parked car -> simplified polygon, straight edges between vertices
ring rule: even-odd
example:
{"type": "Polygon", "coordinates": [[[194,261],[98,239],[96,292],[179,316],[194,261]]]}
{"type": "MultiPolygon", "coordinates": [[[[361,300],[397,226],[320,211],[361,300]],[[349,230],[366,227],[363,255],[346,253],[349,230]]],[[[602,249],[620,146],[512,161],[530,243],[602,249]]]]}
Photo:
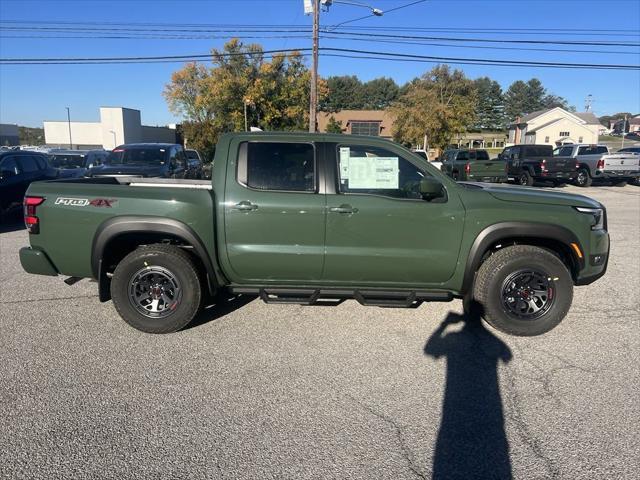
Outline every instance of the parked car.
{"type": "Polygon", "coordinates": [[[110,153],[104,150],[68,150],[66,151],[55,151],[49,154],[49,161],[51,166],[58,169],[60,178],[74,178],[83,177],[90,168],[100,166],[105,160],[110,153]]]}
{"type": "Polygon", "coordinates": [[[554,151],[555,158],[575,161],[577,168],[576,185],[583,187],[588,187],[596,180],[608,180],[619,186],[624,186],[627,182],[636,180],[640,174],[639,156],[627,153],[610,154],[606,145],[568,144],[558,147],[554,151]]]}
{"type": "Polygon", "coordinates": [[[42,180],[49,180],[57,177],[57,171],[50,166],[44,154],[29,151],[11,150],[0,152],[0,222],[12,220],[21,210],[25,193],[31,182],[42,180]]]}
{"type": "Polygon", "coordinates": [[[480,149],[454,149],[445,151],[442,157],[442,171],[457,181],[507,182],[507,176],[505,162],[499,159],[491,160],[487,151],[480,149]]]}
{"type": "Polygon", "coordinates": [[[140,143],[136,144],[127,144],[116,147],[106,158],[101,165],[89,169],[86,175],[95,177],[114,176],[129,176],[175,178],[188,178],[187,159],[183,147],[177,144],[151,143],[140,143]]]}
{"type": "Polygon", "coordinates": [[[70,284],[84,276],[97,280],[100,301],[113,300],[116,310],[133,328],[152,333],[174,332],[186,326],[200,310],[204,297],[226,292],[259,296],[268,303],[314,304],[320,299],[353,298],[365,305],[413,307],[424,301],[445,301],[464,297],[466,309],[482,311],[485,319],[498,330],[515,335],[539,335],[555,327],[570,309],[574,286],[592,283],[606,272],[609,251],[606,212],[602,204],[584,196],[475,183],[457,183],[398,144],[380,138],[308,133],[241,133],[221,135],[215,157],[213,181],[146,178],[85,178],[33,183],[26,197],[30,246],[20,249],[21,264],[28,273],[71,276],[70,284]]]}
{"type": "MultiPolygon", "coordinates": [[[[636,147],[626,147],[619,150],[615,153],[622,154],[620,153],[626,154],[630,154],[628,153],[640,155],[640,146],[636,147]]],[[[640,176],[630,181],[633,185],[640,186],[640,176]]]]}
{"type": "Polygon", "coordinates": [[[428,156],[428,152],[426,150],[422,149],[414,149],[413,152],[425,160],[431,162],[429,163],[441,171],[442,163],[439,159],[434,160],[430,160],[428,156]]]}
{"type": "Polygon", "coordinates": [[[200,179],[204,178],[203,166],[203,162],[202,158],[197,150],[187,149],[185,153],[187,157],[187,167],[188,171],[187,178],[200,179]]]}
{"type": "Polygon", "coordinates": [[[576,161],[570,158],[553,157],[553,147],[549,145],[540,145],[530,144],[528,145],[517,145],[506,147],[498,157],[506,162],[509,180],[525,186],[531,186],[536,181],[549,181],[558,186],[574,180],[577,176],[576,161]]]}

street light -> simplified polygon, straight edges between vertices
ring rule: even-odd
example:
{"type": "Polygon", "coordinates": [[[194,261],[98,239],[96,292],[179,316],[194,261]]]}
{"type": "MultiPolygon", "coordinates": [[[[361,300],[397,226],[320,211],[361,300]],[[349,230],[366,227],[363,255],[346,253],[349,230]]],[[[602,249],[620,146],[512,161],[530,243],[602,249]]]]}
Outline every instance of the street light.
{"type": "Polygon", "coordinates": [[[70,108],[68,107],[66,107],[68,120],[69,140],[69,147],[71,151],[73,149],[72,140],[71,128],[70,113],[70,108]]]}
{"type": "Polygon", "coordinates": [[[316,133],[317,94],[318,62],[319,40],[319,16],[321,3],[327,9],[334,3],[338,3],[362,7],[369,9],[373,15],[378,17],[383,15],[383,11],[363,3],[355,2],[348,0],[305,0],[305,13],[313,13],[313,32],[312,36],[313,42],[310,97],[309,132],[316,133]],[[312,4],[312,9],[308,8],[310,3],[312,4]]]}

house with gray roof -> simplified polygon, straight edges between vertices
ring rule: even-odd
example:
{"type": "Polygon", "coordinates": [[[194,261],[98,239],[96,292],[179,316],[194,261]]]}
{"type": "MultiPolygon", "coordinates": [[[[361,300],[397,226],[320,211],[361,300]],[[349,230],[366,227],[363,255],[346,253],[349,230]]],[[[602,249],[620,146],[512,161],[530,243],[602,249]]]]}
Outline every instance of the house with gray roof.
{"type": "Polygon", "coordinates": [[[508,144],[545,144],[555,146],[571,143],[580,143],[597,144],[600,131],[603,127],[593,113],[589,112],[580,113],[570,112],[560,107],[533,112],[518,118],[509,126],[508,139],[508,144]]]}

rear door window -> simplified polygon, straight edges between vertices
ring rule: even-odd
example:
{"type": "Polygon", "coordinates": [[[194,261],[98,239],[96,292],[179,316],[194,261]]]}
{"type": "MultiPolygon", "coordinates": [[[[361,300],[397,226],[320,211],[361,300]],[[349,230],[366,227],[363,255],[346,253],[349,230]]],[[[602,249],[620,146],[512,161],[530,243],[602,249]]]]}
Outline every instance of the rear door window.
{"type": "Polygon", "coordinates": [[[261,142],[246,142],[241,145],[238,166],[238,182],[248,187],[257,190],[301,192],[316,192],[316,180],[315,149],[313,144],[307,143],[261,142]]]}
{"type": "MultiPolygon", "coordinates": [[[[561,147],[558,151],[557,156],[571,156],[573,152],[573,147],[571,146],[567,146],[565,147],[561,147]]],[[[577,154],[581,154],[580,152],[577,154]]]]}
{"type": "Polygon", "coordinates": [[[20,168],[22,172],[27,173],[38,172],[39,168],[35,158],[29,155],[19,157],[20,168]]]}

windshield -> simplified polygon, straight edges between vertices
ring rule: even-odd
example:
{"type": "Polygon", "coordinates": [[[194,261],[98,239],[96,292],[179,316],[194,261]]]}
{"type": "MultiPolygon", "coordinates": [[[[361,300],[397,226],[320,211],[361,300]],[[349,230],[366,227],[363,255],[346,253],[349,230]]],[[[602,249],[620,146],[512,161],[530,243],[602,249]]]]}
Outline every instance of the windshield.
{"type": "Polygon", "coordinates": [[[50,157],[50,164],[55,168],[63,169],[67,169],[84,168],[85,164],[85,155],[63,154],[55,154],[50,157]]]}
{"type": "Polygon", "coordinates": [[[111,152],[105,161],[106,164],[115,165],[135,164],[138,165],[165,165],[167,149],[163,148],[135,148],[133,149],[116,149],[111,152]]]}
{"type": "Polygon", "coordinates": [[[186,154],[188,159],[192,159],[199,160],[198,152],[194,150],[186,150],[186,154]]]}

